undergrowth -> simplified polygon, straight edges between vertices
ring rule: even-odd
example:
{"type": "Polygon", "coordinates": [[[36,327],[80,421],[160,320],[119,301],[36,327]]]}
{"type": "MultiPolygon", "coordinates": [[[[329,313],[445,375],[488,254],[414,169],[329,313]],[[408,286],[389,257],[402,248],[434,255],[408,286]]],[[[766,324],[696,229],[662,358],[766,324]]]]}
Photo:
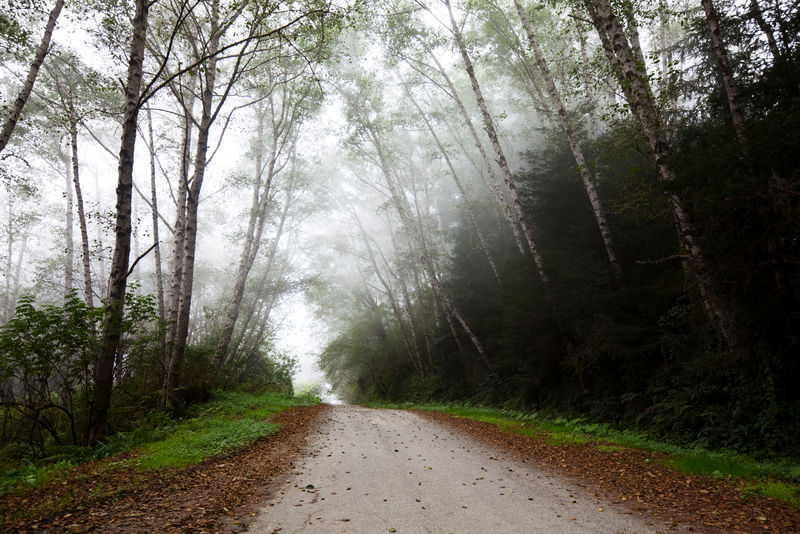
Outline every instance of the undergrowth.
{"type": "Polygon", "coordinates": [[[311,396],[295,397],[281,393],[263,393],[259,394],[217,391],[209,402],[189,407],[185,418],[173,419],[163,412],[152,412],[145,415],[133,431],[116,433],[94,447],[51,447],[49,456],[34,463],[16,464],[7,461],[0,464],[0,495],[41,485],[58,476],[62,476],[71,468],[91,460],[97,460],[131,451],[134,455],[124,463],[145,470],[155,470],[193,465],[215,455],[222,454],[246,445],[275,432],[278,426],[268,421],[281,412],[295,406],[314,404],[319,401],[311,396]]]}

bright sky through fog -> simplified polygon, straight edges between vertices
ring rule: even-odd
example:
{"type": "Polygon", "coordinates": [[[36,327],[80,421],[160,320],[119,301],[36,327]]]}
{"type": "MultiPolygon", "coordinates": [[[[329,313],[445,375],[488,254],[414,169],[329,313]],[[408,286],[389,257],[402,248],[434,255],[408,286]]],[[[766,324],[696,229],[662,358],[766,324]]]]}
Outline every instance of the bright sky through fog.
{"type": "Polygon", "coordinates": [[[297,385],[322,382],[324,377],[316,364],[316,357],[325,343],[324,333],[321,329],[321,325],[313,316],[302,294],[297,294],[283,302],[276,311],[276,316],[280,322],[277,332],[276,342],[278,349],[287,352],[299,361],[299,369],[294,378],[297,385]]]}

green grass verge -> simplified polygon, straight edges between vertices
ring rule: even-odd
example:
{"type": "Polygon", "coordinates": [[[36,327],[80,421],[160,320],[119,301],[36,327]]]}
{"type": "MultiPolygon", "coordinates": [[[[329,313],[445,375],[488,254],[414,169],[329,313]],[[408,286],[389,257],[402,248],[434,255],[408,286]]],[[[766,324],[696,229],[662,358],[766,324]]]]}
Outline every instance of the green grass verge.
{"type": "MultiPolygon", "coordinates": [[[[58,449],[49,459],[23,465],[6,464],[0,468],[0,495],[41,485],[58,476],[62,476],[71,468],[92,459],[98,459],[129,451],[135,451],[137,455],[123,463],[145,470],[156,470],[193,465],[213,456],[226,453],[249,444],[276,431],[278,427],[269,421],[282,411],[297,406],[314,404],[320,401],[312,396],[295,397],[278,393],[255,394],[235,392],[215,392],[210,402],[191,407],[186,418],[172,421],[162,413],[153,418],[157,424],[146,424],[133,431],[115,434],[94,448],[76,447],[58,449]]],[[[116,468],[115,463],[111,463],[108,468],[116,468]]]]}
{"type": "Polygon", "coordinates": [[[508,410],[453,404],[371,403],[370,407],[435,411],[492,424],[507,432],[546,440],[552,446],[571,446],[589,444],[604,452],[613,453],[628,449],[636,449],[657,453],[661,456],[657,461],[673,469],[690,474],[711,476],[722,479],[747,480],[746,493],[778,499],[800,510],[800,464],[791,461],[771,462],[760,462],[750,457],[731,451],[709,451],[702,449],[691,449],[651,439],[635,431],[615,429],[606,424],[589,423],[580,419],[550,418],[534,413],[525,413],[508,410]]]}

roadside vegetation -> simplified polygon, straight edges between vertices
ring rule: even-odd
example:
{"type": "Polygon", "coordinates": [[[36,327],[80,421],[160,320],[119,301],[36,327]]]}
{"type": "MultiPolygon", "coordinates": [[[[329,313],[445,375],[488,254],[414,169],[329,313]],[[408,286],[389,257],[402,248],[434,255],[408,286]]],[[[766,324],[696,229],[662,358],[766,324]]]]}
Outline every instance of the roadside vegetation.
{"type": "Polygon", "coordinates": [[[274,433],[279,427],[270,421],[282,411],[298,406],[317,404],[320,400],[312,395],[293,396],[287,393],[254,393],[215,391],[208,402],[191,406],[183,417],[172,418],[160,411],[139,421],[131,431],[119,432],[92,447],[73,447],[66,449],[53,449],[53,455],[36,460],[14,461],[5,457],[0,476],[0,495],[22,491],[68,475],[70,469],[89,461],[107,459],[102,469],[113,470],[122,467],[133,467],[142,471],[163,470],[198,464],[209,458],[230,452],[274,433]]]}
{"type": "Polygon", "coordinates": [[[603,452],[614,453],[626,449],[636,449],[656,453],[654,461],[683,473],[708,476],[720,480],[745,481],[745,492],[775,498],[800,510],[800,463],[789,461],[760,461],[750,456],[727,450],[710,451],[700,447],[689,448],[651,438],[637,431],[616,429],[607,424],[593,423],[581,418],[569,419],[548,414],[531,413],[457,404],[371,403],[371,407],[389,408],[441,412],[454,416],[492,424],[502,431],[535,439],[542,439],[554,447],[585,446],[594,447],[603,452]]]}
{"type": "Polygon", "coordinates": [[[369,168],[382,185],[372,202],[352,199],[357,215],[348,220],[353,253],[331,270],[332,282],[316,300],[334,335],[319,360],[337,396],[350,402],[455,402],[565,415],[631,429],[690,449],[732,450],[766,460],[800,459],[800,177],[800,130],[792,125],[800,116],[800,4],[785,2],[692,2],[449,2],[463,10],[450,18],[443,8],[436,25],[418,13],[388,14],[385,26],[374,25],[374,41],[391,43],[381,58],[396,71],[351,72],[348,105],[354,176],[363,177],[369,168]],[[793,28],[784,43],[769,49],[764,36],[777,27],[793,28]],[[405,66],[404,93],[392,91],[405,66]]]}

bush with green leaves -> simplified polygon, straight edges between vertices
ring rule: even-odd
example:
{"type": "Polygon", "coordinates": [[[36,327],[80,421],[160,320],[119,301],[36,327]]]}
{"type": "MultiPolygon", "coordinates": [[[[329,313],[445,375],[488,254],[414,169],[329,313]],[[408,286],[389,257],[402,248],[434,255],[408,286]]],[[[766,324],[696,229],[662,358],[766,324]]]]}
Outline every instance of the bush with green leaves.
{"type": "Polygon", "coordinates": [[[11,320],[0,329],[0,401],[3,421],[2,439],[20,454],[43,455],[46,442],[79,444],[83,438],[81,432],[86,415],[86,400],[89,396],[91,363],[97,350],[97,332],[102,316],[102,309],[89,307],[72,292],[62,305],[45,305],[36,307],[32,296],[21,297],[11,320]]]}
{"type": "MultiPolygon", "coordinates": [[[[88,421],[90,416],[93,381],[93,362],[98,351],[103,309],[89,307],[73,292],[66,296],[62,304],[37,304],[32,296],[21,296],[12,319],[0,328],[0,413],[3,424],[0,436],[8,456],[42,458],[55,448],[85,444],[88,421]]],[[[154,297],[138,295],[132,292],[127,297],[122,339],[115,367],[115,388],[119,391],[127,391],[129,398],[140,398],[152,388],[153,378],[162,375],[158,352],[160,331],[154,297]]],[[[136,411],[136,405],[128,401],[116,405],[127,405],[126,411],[136,411]]]]}

